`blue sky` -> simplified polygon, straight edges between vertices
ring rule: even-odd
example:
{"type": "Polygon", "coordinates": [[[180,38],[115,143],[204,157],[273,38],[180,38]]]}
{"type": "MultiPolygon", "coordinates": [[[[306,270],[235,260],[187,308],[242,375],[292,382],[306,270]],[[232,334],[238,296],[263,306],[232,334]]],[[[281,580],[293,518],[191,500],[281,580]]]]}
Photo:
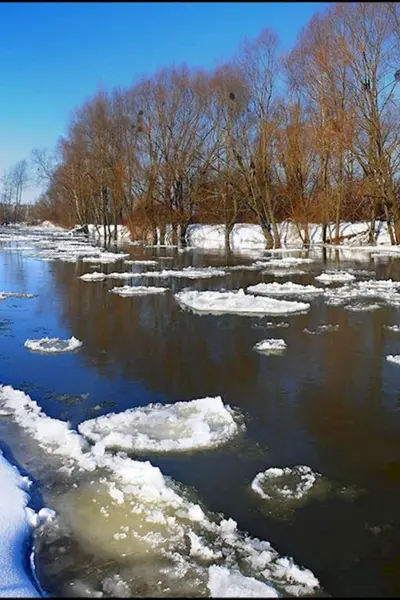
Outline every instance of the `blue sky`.
{"type": "MultiPolygon", "coordinates": [[[[32,148],[53,148],[58,137],[64,133],[71,112],[100,87],[126,86],[145,74],[150,74],[162,67],[185,62],[190,66],[209,68],[232,57],[243,37],[254,38],[266,27],[272,28],[279,35],[284,49],[289,49],[295,42],[298,33],[316,11],[323,9],[328,3],[316,2],[292,3],[213,2],[117,3],[18,3],[0,3],[1,34],[0,39],[0,174],[8,167],[23,158],[29,158],[32,148]]],[[[25,194],[25,201],[31,201],[39,192],[33,185],[25,194]]]]}

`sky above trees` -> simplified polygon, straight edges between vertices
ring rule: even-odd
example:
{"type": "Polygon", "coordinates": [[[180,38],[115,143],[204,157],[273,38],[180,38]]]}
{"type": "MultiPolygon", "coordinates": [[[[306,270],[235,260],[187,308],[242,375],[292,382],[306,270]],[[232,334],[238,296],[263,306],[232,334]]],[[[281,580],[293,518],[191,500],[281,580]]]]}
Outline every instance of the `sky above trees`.
{"type": "MultiPolygon", "coordinates": [[[[0,173],[21,159],[29,158],[32,148],[53,148],[59,136],[64,134],[72,111],[88,97],[94,95],[98,89],[130,85],[144,75],[150,75],[161,68],[185,63],[189,66],[210,69],[230,59],[244,38],[254,39],[264,27],[273,29],[279,36],[283,52],[294,45],[298,34],[314,13],[324,8],[329,3],[317,2],[291,3],[109,3],[0,3],[0,22],[2,26],[0,49],[2,60],[0,87],[0,173]]],[[[38,194],[38,188],[32,184],[24,193],[24,201],[32,201],[38,194]]]]}

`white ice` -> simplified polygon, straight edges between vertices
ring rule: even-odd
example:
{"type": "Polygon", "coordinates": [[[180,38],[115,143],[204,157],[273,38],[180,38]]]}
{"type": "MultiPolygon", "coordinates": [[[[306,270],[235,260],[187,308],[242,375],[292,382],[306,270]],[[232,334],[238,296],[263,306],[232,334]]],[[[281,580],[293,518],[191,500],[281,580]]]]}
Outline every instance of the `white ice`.
{"type": "Polygon", "coordinates": [[[389,325],[385,325],[384,327],[388,330],[395,332],[400,332],[400,326],[396,324],[391,326],[389,325]]]}
{"type": "Polygon", "coordinates": [[[40,352],[45,353],[58,353],[74,351],[82,346],[82,342],[73,336],[71,338],[64,340],[57,338],[48,338],[48,337],[40,339],[27,339],[24,344],[25,347],[32,351],[40,352]]]}
{"type": "Polygon", "coordinates": [[[138,278],[143,277],[151,277],[166,278],[171,277],[195,279],[218,277],[226,275],[226,271],[212,267],[201,268],[197,268],[189,266],[180,270],[169,270],[165,269],[161,271],[148,271],[140,273],[134,273],[133,276],[138,278]]]}
{"type": "Polygon", "coordinates": [[[145,286],[130,286],[126,285],[121,287],[115,287],[110,290],[110,292],[124,297],[139,296],[151,294],[159,294],[164,293],[170,289],[165,287],[145,286]]]}
{"type": "Polygon", "coordinates": [[[222,314],[226,313],[248,315],[246,316],[259,315],[278,315],[295,314],[307,312],[310,308],[310,304],[300,302],[280,300],[266,297],[255,296],[250,294],[245,294],[244,289],[224,292],[212,291],[192,291],[184,290],[174,295],[176,300],[182,307],[190,309],[195,312],[207,314],[222,314]]]}
{"type": "Polygon", "coordinates": [[[113,279],[131,279],[137,275],[131,271],[126,271],[124,272],[113,272],[108,274],[106,278],[113,279]]]}
{"type": "Polygon", "coordinates": [[[105,280],[107,276],[105,273],[95,271],[91,273],[87,273],[79,277],[84,281],[103,281],[105,280]]]}
{"type": "Polygon", "coordinates": [[[327,271],[314,278],[318,281],[326,285],[330,285],[332,283],[346,283],[355,280],[355,276],[352,274],[345,271],[327,271]]]}
{"type": "Polygon", "coordinates": [[[281,468],[270,468],[263,472],[257,474],[251,484],[251,489],[265,500],[298,500],[310,492],[320,476],[319,474],[313,472],[311,468],[307,466],[301,465],[300,466],[281,468]]]}
{"type": "MultiPolygon", "coordinates": [[[[96,446],[90,449],[82,436],[70,429],[67,423],[47,417],[29,396],[9,386],[0,386],[0,407],[4,406],[11,410],[15,421],[40,443],[42,448],[61,460],[62,468],[90,471],[90,481],[85,476],[77,487],[72,486],[54,500],[57,513],[69,522],[73,535],[96,548],[97,552],[113,561],[120,556],[131,557],[131,566],[140,569],[142,564],[152,565],[152,575],[156,582],[162,577],[168,586],[174,586],[176,592],[190,589],[195,596],[204,595],[210,582],[209,567],[218,566],[223,558],[225,567],[239,574],[236,578],[219,573],[229,585],[233,584],[248,593],[255,585],[252,579],[269,586],[284,595],[310,595],[319,588],[319,582],[309,570],[298,567],[291,558],[279,556],[269,542],[253,538],[238,530],[236,521],[208,511],[189,499],[187,492],[147,461],[135,461],[121,453],[111,454],[96,446]],[[168,569],[160,568],[160,561],[168,561],[168,569]]],[[[57,535],[57,518],[52,531],[51,536],[57,535]]],[[[214,572],[214,584],[218,585],[218,571],[214,572]]],[[[121,578],[125,590],[129,590],[128,584],[121,578]]],[[[266,589],[257,585],[257,594],[266,589]]],[[[53,527],[52,522],[44,527],[53,527]]]]}
{"type": "Polygon", "coordinates": [[[252,597],[259,598],[265,597],[274,598],[280,597],[277,591],[270,585],[259,581],[252,577],[245,577],[238,570],[230,569],[226,567],[218,565],[213,565],[209,567],[209,578],[207,586],[209,590],[211,597],[216,598],[248,598],[252,597]]]}
{"type": "Polygon", "coordinates": [[[304,285],[288,282],[282,284],[275,282],[270,283],[260,283],[247,287],[247,292],[256,295],[273,295],[271,296],[280,295],[317,295],[324,294],[324,289],[309,285],[304,285]]]}
{"type": "Polygon", "coordinates": [[[328,324],[324,325],[321,325],[317,326],[315,330],[310,329],[306,327],[303,331],[306,333],[315,335],[320,334],[326,331],[330,332],[339,330],[339,326],[338,324],[332,325],[334,324],[328,324]]]}
{"type": "Polygon", "coordinates": [[[130,409],[118,414],[113,413],[83,422],[78,428],[79,432],[91,441],[107,448],[114,447],[128,450],[159,452],[197,450],[219,446],[238,433],[239,427],[233,416],[231,408],[223,404],[221,397],[208,397],[200,399],[164,405],[156,404],[130,409]]]}
{"type": "Polygon", "coordinates": [[[388,355],[386,358],[388,362],[389,362],[393,364],[400,365],[400,355],[388,355]]]}
{"type": "Polygon", "coordinates": [[[153,260],[130,260],[126,259],[123,261],[127,264],[134,265],[144,265],[148,266],[152,265],[156,266],[158,263],[157,261],[153,260]]]}
{"type": "Polygon", "coordinates": [[[265,354],[280,354],[287,348],[286,342],[282,339],[269,338],[261,341],[255,344],[254,348],[257,352],[265,354]]]}

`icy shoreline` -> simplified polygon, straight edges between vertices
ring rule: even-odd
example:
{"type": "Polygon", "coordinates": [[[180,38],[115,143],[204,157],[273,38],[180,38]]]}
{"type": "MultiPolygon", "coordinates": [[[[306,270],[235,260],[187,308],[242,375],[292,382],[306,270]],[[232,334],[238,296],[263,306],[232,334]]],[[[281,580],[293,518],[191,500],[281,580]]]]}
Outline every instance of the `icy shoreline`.
{"type": "Polygon", "coordinates": [[[29,577],[24,564],[24,558],[31,530],[31,524],[27,507],[30,495],[26,492],[31,482],[25,477],[21,476],[17,469],[6,460],[0,448],[0,483],[1,487],[0,504],[0,597],[40,597],[40,593],[35,587],[29,577]]]}

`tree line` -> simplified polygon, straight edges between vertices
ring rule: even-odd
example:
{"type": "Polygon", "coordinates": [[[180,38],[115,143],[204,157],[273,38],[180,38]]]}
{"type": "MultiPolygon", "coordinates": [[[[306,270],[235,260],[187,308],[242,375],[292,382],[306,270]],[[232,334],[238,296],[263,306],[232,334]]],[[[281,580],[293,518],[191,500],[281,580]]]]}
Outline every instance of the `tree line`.
{"type": "Polygon", "coordinates": [[[255,40],[244,40],[233,59],[210,72],[185,66],[166,68],[127,87],[98,92],[74,111],[65,136],[60,138],[55,151],[34,150],[32,160],[44,190],[36,209],[51,220],[68,225],[93,223],[110,233],[110,225],[126,223],[134,236],[152,235],[153,242],[164,243],[166,226],[172,226],[173,240],[183,242],[190,223],[224,223],[227,248],[232,227],[240,221],[260,224],[268,247],[281,247],[279,222],[290,219],[296,226],[306,248],[310,242],[309,223],[320,223],[324,241],[340,241],[339,223],[343,220],[367,220],[372,243],[377,218],[386,220],[392,244],[400,244],[400,107],[400,3],[348,3],[331,4],[325,11],[317,13],[302,30],[292,51],[283,55],[276,33],[266,28],[255,40]]]}

